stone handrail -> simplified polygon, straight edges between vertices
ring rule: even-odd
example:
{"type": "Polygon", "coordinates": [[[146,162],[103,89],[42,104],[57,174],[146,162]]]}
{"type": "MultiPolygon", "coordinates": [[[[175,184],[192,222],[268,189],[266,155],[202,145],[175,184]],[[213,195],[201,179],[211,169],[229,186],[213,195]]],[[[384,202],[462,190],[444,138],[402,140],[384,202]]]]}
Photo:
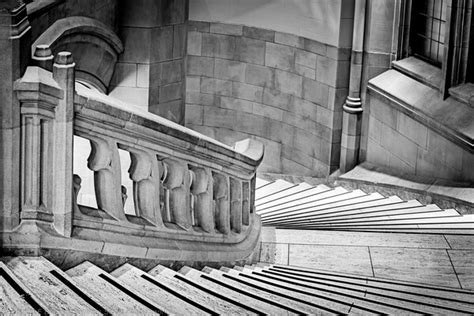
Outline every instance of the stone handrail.
{"type": "Polygon", "coordinates": [[[22,159],[22,207],[20,217],[27,222],[41,222],[45,231],[49,231],[52,248],[60,244],[69,249],[102,255],[136,257],[143,259],[203,261],[234,261],[248,258],[257,245],[261,222],[254,212],[255,171],[263,157],[263,145],[253,140],[243,140],[232,148],[203,135],[148,112],[75,83],[72,56],[68,53],[59,53],[55,60],[52,73],[40,67],[28,67],[24,75],[16,84],[17,96],[21,105],[22,159]],[[88,140],[92,149],[86,166],[93,172],[97,209],[77,204],[77,200],[81,187],[81,177],[73,174],[73,135],[88,140]],[[135,215],[125,214],[124,206],[126,195],[121,177],[122,170],[119,149],[129,153],[131,162],[128,172],[134,191],[128,194],[133,200],[135,215]],[[97,243],[101,244],[100,250],[93,248],[97,243]],[[72,240],[83,242],[67,244],[72,240]]]}

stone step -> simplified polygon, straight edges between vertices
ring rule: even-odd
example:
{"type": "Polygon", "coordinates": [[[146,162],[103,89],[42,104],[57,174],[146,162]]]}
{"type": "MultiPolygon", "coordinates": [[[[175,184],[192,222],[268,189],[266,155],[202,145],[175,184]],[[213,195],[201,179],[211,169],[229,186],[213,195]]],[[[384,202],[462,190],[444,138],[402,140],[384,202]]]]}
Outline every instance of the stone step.
{"type": "Polygon", "coordinates": [[[258,267],[276,270],[286,272],[292,272],[310,276],[314,276],[338,282],[346,282],[370,286],[396,292],[406,292],[410,294],[425,297],[430,297],[441,298],[449,301],[458,303],[468,307],[474,305],[474,291],[466,290],[455,288],[431,285],[422,284],[406,281],[402,281],[369,276],[363,276],[347,273],[333,272],[302,267],[262,263],[257,265],[258,267]]]}
{"type": "Polygon", "coordinates": [[[46,312],[45,308],[41,306],[41,302],[10,270],[3,262],[0,262],[0,313],[7,315],[18,314],[39,315],[39,310],[46,312]]]}
{"type": "MultiPolygon", "coordinates": [[[[341,213],[337,213],[331,216],[320,216],[316,215],[308,217],[303,219],[306,222],[330,222],[350,220],[356,220],[362,218],[374,218],[382,216],[391,216],[406,215],[424,213],[434,213],[442,211],[439,207],[435,205],[429,206],[419,206],[404,208],[374,209],[375,208],[360,209],[348,211],[341,213]]],[[[288,222],[295,222],[302,221],[302,219],[290,219],[288,222]]]]}
{"type": "Polygon", "coordinates": [[[296,201],[292,201],[284,204],[258,211],[257,213],[262,216],[266,216],[270,213],[274,215],[296,210],[307,209],[318,206],[324,205],[328,205],[342,201],[346,201],[354,198],[367,195],[363,191],[359,190],[353,191],[348,191],[341,187],[339,187],[332,190],[313,195],[306,198],[303,198],[296,201]]]}
{"type": "Polygon", "coordinates": [[[103,270],[91,263],[87,261],[65,272],[77,283],[77,284],[91,293],[98,302],[105,308],[112,313],[131,313],[148,314],[156,311],[151,302],[146,302],[141,298],[141,294],[127,287],[126,285],[103,270]],[[126,288],[125,292],[119,289],[126,288]],[[112,280],[112,283],[107,280],[112,280]],[[113,284],[118,284],[118,287],[113,284]]]}
{"type": "Polygon", "coordinates": [[[397,201],[397,198],[379,198],[378,194],[372,194],[345,201],[341,201],[333,204],[326,204],[321,206],[301,209],[296,209],[289,211],[281,211],[277,214],[270,214],[267,216],[262,216],[262,219],[266,221],[281,219],[285,218],[288,219],[305,219],[323,217],[345,214],[357,214],[370,213],[376,211],[388,211],[400,208],[407,208],[417,206],[421,206],[420,202],[414,201],[411,203],[397,201]]]}
{"type": "Polygon", "coordinates": [[[100,315],[108,311],[101,309],[99,304],[94,299],[92,295],[77,287],[72,279],[66,274],[54,265],[42,257],[16,257],[11,259],[7,263],[8,267],[22,283],[30,289],[36,296],[40,298],[46,311],[52,314],[63,314],[67,313],[74,314],[79,314],[100,315]]]}
{"type": "Polygon", "coordinates": [[[151,304],[155,310],[159,310],[169,314],[186,315],[205,315],[209,314],[207,310],[200,308],[181,298],[174,294],[175,292],[166,287],[157,285],[148,280],[154,277],[137,268],[129,264],[125,264],[112,272],[110,274],[119,280],[129,288],[134,290],[136,292],[140,293],[141,297],[151,304]]]}
{"type": "Polygon", "coordinates": [[[258,189],[272,182],[273,181],[268,181],[260,178],[256,178],[256,189],[258,189]]]}
{"type": "Polygon", "coordinates": [[[201,271],[185,266],[178,271],[190,281],[198,285],[203,286],[215,293],[217,293],[237,302],[244,302],[249,307],[259,314],[273,314],[271,315],[288,314],[295,315],[298,313],[291,312],[291,310],[286,309],[281,306],[275,305],[273,301],[267,300],[261,297],[259,297],[252,292],[242,290],[227,283],[216,279],[201,271]]]}
{"type": "Polygon", "coordinates": [[[192,282],[186,282],[187,280],[176,272],[161,265],[158,266],[149,271],[149,275],[153,277],[153,279],[178,293],[186,297],[190,300],[206,308],[214,313],[227,315],[231,314],[238,315],[255,315],[257,313],[232,303],[222,297],[219,297],[213,293],[211,293],[204,288],[192,282]]]}
{"type": "Polygon", "coordinates": [[[344,280],[327,277],[322,277],[308,273],[291,271],[269,267],[265,267],[249,266],[253,273],[270,278],[311,286],[318,288],[333,290],[347,291],[352,294],[377,300],[388,303],[392,305],[406,306],[415,310],[420,310],[428,314],[466,314],[471,312],[474,307],[474,305],[466,302],[460,302],[456,299],[452,301],[441,294],[436,296],[424,295],[420,293],[415,293],[411,289],[407,291],[395,290],[366,284],[360,280],[354,282],[351,280],[344,280]]]}
{"type": "MultiPolygon", "coordinates": [[[[206,266],[203,271],[213,278],[230,285],[243,291],[254,293],[257,296],[269,301],[275,302],[275,303],[294,313],[301,314],[337,314],[337,311],[318,305],[314,302],[310,302],[307,300],[296,297],[294,295],[285,293],[264,287],[256,286],[250,283],[234,278],[224,271],[214,269],[206,266]]],[[[344,308],[344,310],[350,310],[345,308],[344,308]]]]}
{"type": "MultiPolygon", "coordinates": [[[[252,274],[252,270],[235,266],[236,269],[225,268],[224,271],[235,278],[255,285],[265,287],[282,293],[286,293],[305,300],[312,302],[316,300],[320,304],[327,304],[326,306],[339,311],[341,313],[376,314],[384,313],[387,314],[400,314],[400,309],[395,306],[391,306],[374,301],[367,300],[362,297],[341,292],[340,290],[327,290],[323,291],[312,287],[305,287],[293,283],[274,280],[268,280],[263,277],[252,274]]],[[[405,313],[409,312],[416,313],[418,311],[405,310],[401,311],[405,313]]]]}
{"type": "Polygon", "coordinates": [[[313,186],[303,182],[290,188],[271,195],[267,195],[266,197],[256,199],[255,204],[257,208],[267,204],[273,201],[279,201],[281,200],[299,193],[303,193],[312,189],[316,187],[313,186]]]}
{"type": "Polygon", "coordinates": [[[364,213],[354,214],[342,217],[336,217],[321,219],[306,218],[304,221],[300,220],[285,219],[269,221],[265,221],[266,224],[270,223],[273,225],[283,224],[288,225],[294,225],[298,226],[303,224],[307,226],[312,225],[321,225],[359,223],[363,223],[392,222],[396,220],[411,220],[444,217],[457,217],[461,216],[457,211],[452,209],[444,210],[435,205],[428,205],[426,206],[406,209],[388,210],[377,212],[364,213]]]}
{"type": "Polygon", "coordinates": [[[272,195],[290,188],[296,186],[295,184],[288,182],[284,180],[278,179],[278,180],[263,186],[257,189],[256,190],[256,200],[266,197],[268,195],[272,195]]]}
{"type": "Polygon", "coordinates": [[[293,194],[293,195],[273,200],[268,202],[263,205],[258,205],[256,209],[260,212],[264,212],[267,209],[273,207],[280,206],[284,206],[293,202],[293,201],[311,197],[311,196],[315,195],[332,190],[333,189],[325,185],[319,185],[308,190],[293,194]]]}
{"type": "MultiPolygon", "coordinates": [[[[343,216],[365,212],[369,213],[373,211],[373,212],[389,210],[400,208],[407,206],[407,202],[403,201],[397,197],[394,196],[383,199],[363,202],[357,204],[345,201],[337,204],[339,205],[333,205],[317,207],[307,210],[307,212],[315,212],[310,216],[303,214],[291,216],[291,214],[282,214],[281,217],[287,216],[293,218],[296,222],[299,218],[305,221],[310,218],[329,218],[335,216],[343,216]]],[[[418,205],[422,205],[418,201],[414,201],[418,205]]]]}

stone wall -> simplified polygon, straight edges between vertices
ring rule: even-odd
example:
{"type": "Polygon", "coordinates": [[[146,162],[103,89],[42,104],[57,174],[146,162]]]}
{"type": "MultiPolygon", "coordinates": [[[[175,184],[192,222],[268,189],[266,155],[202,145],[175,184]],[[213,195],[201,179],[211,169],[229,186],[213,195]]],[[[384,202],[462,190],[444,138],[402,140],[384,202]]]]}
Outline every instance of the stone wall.
{"type": "Polygon", "coordinates": [[[237,0],[192,0],[190,4],[190,20],[214,22],[223,22],[233,24],[239,24],[294,34],[339,47],[350,47],[352,36],[352,21],[354,13],[354,0],[237,0]]]}
{"type": "Polygon", "coordinates": [[[262,141],[266,146],[264,159],[260,171],[319,176],[326,176],[338,168],[340,149],[340,136],[342,121],[342,106],[347,95],[350,50],[329,45],[303,37],[259,28],[230,24],[190,21],[188,28],[186,96],[186,126],[208,135],[228,144],[249,137],[262,141]]]}
{"type": "Polygon", "coordinates": [[[367,161],[379,165],[389,168],[395,172],[411,176],[417,176],[451,180],[474,182],[474,154],[449,140],[431,128],[419,122],[392,105],[385,99],[377,95],[370,95],[366,105],[370,108],[367,144],[367,161]]]}
{"type": "Polygon", "coordinates": [[[188,12],[188,0],[169,0],[165,1],[145,0],[122,0],[120,24],[120,35],[125,47],[124,52],[119,58],[112,81],[110,95],[119,99],[136,104],[154,113],[178,123],[184,124],[184,61],[186,49],[186,24],[188,12]]]}

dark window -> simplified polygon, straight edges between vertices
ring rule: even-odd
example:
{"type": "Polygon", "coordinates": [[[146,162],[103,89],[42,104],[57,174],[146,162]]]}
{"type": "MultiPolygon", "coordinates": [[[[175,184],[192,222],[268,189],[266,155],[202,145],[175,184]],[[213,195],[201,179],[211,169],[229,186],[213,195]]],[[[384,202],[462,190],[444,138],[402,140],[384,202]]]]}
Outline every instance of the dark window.
{"type": "Polygon", "coordinates": [[[447,5],[445,0],[425,0],[427,1],[414,0],[412,3],[412,11],[410,33],[410,46],[412,54],[437,66],[441,67],[444,56],[444,50],[446,26],[446,13],[447,5]]]}

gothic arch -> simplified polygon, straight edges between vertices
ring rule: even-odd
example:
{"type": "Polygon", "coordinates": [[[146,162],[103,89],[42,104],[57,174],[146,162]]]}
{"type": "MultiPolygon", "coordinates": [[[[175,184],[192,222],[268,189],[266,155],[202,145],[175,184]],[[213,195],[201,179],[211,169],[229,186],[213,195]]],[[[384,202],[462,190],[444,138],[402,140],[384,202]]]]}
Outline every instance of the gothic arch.
{"type": "Polygon", "coordinates": [[[73,55],[74,60],[76,64],[76,78],[89,83],[106,93],[117,61],[118,56],[123,50],[123,44],[117,35],[104,24],[97,20],[91,18],[80,16],[74,16],[58,20],[53,24],[43,33],[38,38],[33,44],[31,48],[33,55],[36,45],[48,45],[55,54],[60,51],[70,51],[73,55]]]}

